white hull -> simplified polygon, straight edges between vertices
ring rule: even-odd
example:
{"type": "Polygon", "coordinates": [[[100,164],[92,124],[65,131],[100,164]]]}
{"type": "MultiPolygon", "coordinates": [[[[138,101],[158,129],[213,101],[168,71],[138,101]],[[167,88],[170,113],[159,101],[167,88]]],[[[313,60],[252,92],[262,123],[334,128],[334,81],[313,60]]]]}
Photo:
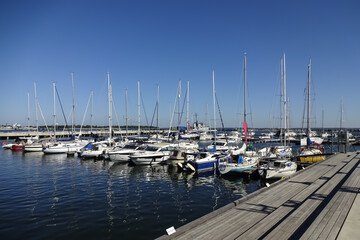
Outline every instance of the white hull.
{"type": "Polygon", "coordinates": [[[296,172],[297,170],[297,164],[294,162],[283,160],[279,160],[281,161],[276,161],[272,164],[276,164],[276,166],[269,166],[268,164],[258,169],[260,176],[261,176],[266,179],[277,179],[290,176],[296,172]]]}
{"type": "Polygon", "coordinates": [[[243,172],[243,171],[257,166],[258,157],[243,157],[243,161],[242,163],[224,162],[220,162],[218,167],[220,174],[224,175],[225,174],[231,174],[229,173],[238,174],[243,172]]]}
{"type": "Polygon", "coordinates": [[[112,153],[111,152],[109,153],[108,154],[109,158],[111,161],[118,162],[128,162],[130,159],[130,155],[134,153],[114,153],[116,152],[112,153]]]}
{"type": "Polygon", "coordinates": [[[23,152],[42,152],[43,148],[43,145],[41,144],[38,144],[34,145],[25,145],[23,148],[23,152]]]}
{"type": "Polygon", "coordinates": [[[160,164],[165,163],[165,162],[169,157],[170,156],[162,155],[155,155],[149,156],[151,155],[148,155],[144,156],[131,156],[130,158],[131,162],[135,164],[136,165],[147,165],[160,164]]]}
{"type": "Polygon", "coordinates": [[[85,151],[81,153],[81,157],[84,158],[88,159],[93,158],[101,158],[103,156],[104,152],[102,151],[95,151],[87,150],[89,151],[85,151]]]}

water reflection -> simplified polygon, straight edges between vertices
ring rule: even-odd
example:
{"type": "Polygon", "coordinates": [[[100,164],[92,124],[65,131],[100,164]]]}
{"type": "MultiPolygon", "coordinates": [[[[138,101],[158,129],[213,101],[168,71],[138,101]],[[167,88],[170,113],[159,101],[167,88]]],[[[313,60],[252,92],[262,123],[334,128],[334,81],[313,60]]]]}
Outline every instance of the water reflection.
{"type": "Polygon", "coordinates": [[[27,233],[48,238],[55,236],[59,238],[83,238],[92,239],[105,238],[138,239],[142,237],[153,238],[160,236],[169,225],[177,228],[232,201],[237,199],[260,187],[259,182],[246,180],[240,178],[232,179],[219,177],[211,173],[198,174],[178,173],[176,167],[168,166],[132,166],[104,161],[84,160],[74,157],[69,157],[65,154],[55,155],[47,155],[40,153],[32,153],[20,154],[2,150],[1,155],[3,166],[0,170],[0,190],[7,196],[0,205],[0,214],[10,220],[8,224],[0,223],[0,229],[7,229],[13,226],[28,226],[18,231],[21,237],[27,233]]]}

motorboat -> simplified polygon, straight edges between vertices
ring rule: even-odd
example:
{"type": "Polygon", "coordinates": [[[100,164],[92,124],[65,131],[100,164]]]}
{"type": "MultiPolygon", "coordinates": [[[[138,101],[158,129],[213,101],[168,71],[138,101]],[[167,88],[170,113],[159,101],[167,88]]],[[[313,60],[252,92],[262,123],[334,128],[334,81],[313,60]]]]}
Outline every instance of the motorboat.
{"type": "Polygon", "coordinates": [[[105,143],[99,142],[92,142],[90,148],[83,151],[81,151],[80,157],[83,159],[98,158],[102,158],[107,152],[108,151],[107,146],[105,143]]]}
{"type": "Polygon", "coordinates": [[[145,149],[140,151],[138,151],[131,155],[130,158],[131,162],[136,165],[149,165],[156,164],[165,163],[168,158],[169,158],[171,153],[174,149],[174,147],[169,143],[154,143],[156,144],[151,144],[147,145],[145,149]]]}
{"type": "Polygon", "coordinates": [[[297,170],[297,164],[285,158],[285,159],[268,160],[267,162],[261,165],[258,169],[259,174],[262,178],[269,179],[277,179],[290,176],[296,172],[297,170]]]}
{"type": "Polygon", "coordinates": [[[107,154],[110,160],[116,162],[129,162],[130,158],[130,156],[136,152],[144,149],[145,147],[144,145],[134,144],[136,143],[131,143],[129,144],[128,144],[123,147],[117,147],[108,151],[107,154]]]}
{"type": "Polygon", "coordinates": [[[200,152],[196,154],[195,154],[194,158],[190,160],[188,160],[182,163],[178,163],[178,169],[182,171],[187,171],[198,172],[216,170],[218,166],[220,161],[228,161],[228,159],[226,159],[231,157],[228,153],[206,152],[200,152]]]}
{"type": "Polygon", "coordinates": [[[176,148],[172,153],[167,161],[167,163],[168,165],[177,166],[178,163],[182,163],[185,161],[194,159],[194,154],[198,153],[198,149],[195,148],[191,149],[180,148],[176,148]]]}
{"type": "Polygon", "coordinates": [[[211,150],[215,148],[216,151],[220,152],[224,152],[228,151],[228,152],[237,150],[238,149],[239,149],[235,141],[217,140],[217,141],[212,143],[208,146],[206,148],[207,150],[211,150]]]}

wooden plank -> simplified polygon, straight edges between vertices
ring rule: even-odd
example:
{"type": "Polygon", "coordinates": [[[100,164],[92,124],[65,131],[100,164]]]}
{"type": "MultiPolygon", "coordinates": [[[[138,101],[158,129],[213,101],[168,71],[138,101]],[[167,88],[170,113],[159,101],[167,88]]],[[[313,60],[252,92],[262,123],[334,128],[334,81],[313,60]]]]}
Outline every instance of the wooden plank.
{"type": "MultiPolygon", "coordinates": [[[[357,152],[349,154],[337,154],[298,173],[295,176],[275,184],[267,189],[263,189],[257,194],[251,194],[243,199],[236,201],[225,209],[216,213],[211,213],[178,229],[174,235],[161,237],[165,239],[253,239],[264,237],[266,239],[283,239],[291,237],[300,227],[308,226],[304,222],[309,220],[310,216],[314,215],[314,211],[322,211],[313,221],[308,230],[302,235],[304,239],[315,235],[309,233],[314,233],[319,237],[332,235],[338,232],[342,225],[347,215],[343,210],[342,205],[350,206],[355,197],[353,193],[345,192],[333,193],[346,178],[344,186],[354,186],[359,184],[360,177],[353,177],[353,173],[349,178],[348,174],[359,161],[357,152]],[[319,206],[326,204],[323,209],[319,209],[319,206]],[[334,198],[330,201],[329,196],[334,198]],[[327,199],[324,204],[323,199],[327,199]],[[322,224],[326,224],[324,228],[322,224]]],[[[360,172],[354,171],[355,172],[360,176],[360,172]]]]}
{"type": "Polygon", "coordinates": [[[345,172],[351,170],[351,168],[347,166],[353,166],[358,162],[355,160],[348,163],[341,171],[336,174],[330,179],[315,193],[313,197],[311,197],[307,200],[297,209],[289,216],[276,228],[269,234],[267,238],[271,239],[272,238],[287,238],[291,237],[294,232],[303,224],[305,220],[309,218],[314,211],[322,202],[324,198],[328,196],[330,193],[346,175],[345,172]],[[281,232],[286,232],[281,235],[278,234],[281,232]]]}
{"type": "MultiPolygon", "coordinates": [[[[347,215],[346,207],[347,209],[347,205],[344,205],[344,198],[347,193],[340,190],[333,198],[329,203],[319,215],[313,223],[307,230],[302,237],[302,239],[317,238],[321,233],[325,227],[330,226],[328,223],[329,220],[335,210],[339,209],[344,218],[345,212],[347,215]],[[341,200],[338,199],[341,198],[341,200]]],[[[343,186],[343,188],[349,187],[350,188],[354,188],[354,187],[358,189],[360,181],[360,171],[359,166],[352,174],[343,186]]],[[[350,198],[350,202],[346,203],[350,208],[352,204],[350,198]]],[[[355,198],[356,194],[353,193],[355,198]]]]}

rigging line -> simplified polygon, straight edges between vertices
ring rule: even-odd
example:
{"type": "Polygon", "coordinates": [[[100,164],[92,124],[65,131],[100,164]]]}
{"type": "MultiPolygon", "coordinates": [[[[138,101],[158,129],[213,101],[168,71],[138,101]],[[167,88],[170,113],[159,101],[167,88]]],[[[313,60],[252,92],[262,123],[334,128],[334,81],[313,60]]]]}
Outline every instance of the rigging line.
{"type": "Polygon", "coordinates": [[[85,120],[85,117],[87,113],[88,107],[90,103],[91,98],[91,94],[90,94],[87,104],[84,115],[82,121],[80,129],[80,131],[79,135],[81,135],[82,128],[85,120]]]}
{"type": "Polygon", "coordinates": [[[225,138],[227,142],[228,141],[227,134],[224,127],[224,124],[222,116],[220,109],[219,103],[218,100],[216,93],[215,92],[215,97],[219,113],[222,126],[222,128],[225,134],[225,138]]]}
{"type": "Polygon", "coordinates": [[[140,94],[141,102],[142,104],[145,116],[147,126],[149,126],[149,122],[148,121],[146,112],[144,103],[141,92],[140,94]]]}
{"type": "Polygon", "coordinates": [[[45,126],[47,130],[50,134],[49,134],[51,137],[51,134],[46,122],[46,121],[43,114],[39,101],[36,102],[38,102],[38,106],[43,120],[45,124],[45,126]]]}
{"type": "Polygon", "coordinates": [[[120,123],[117,113],[115,105],[115,103],[112,98],[111,96],[112,102],[112,106],[114,110],[118,126],[119,132],[120,132],[120,136],[122,136],[121,131],[120,123]]]}
{"type": "Polygon", "coordinates": [[[177,101],[177,97],[179,92],[179,88],[178,86],[177,91],[175,97],[174,106],[171,117],[170,122],[168,134],[168,138],[170,138],[171,129],[174,115],[175,113],[175,106],[177,101]]]}
{"type": "MultiPolygon", "coordinates": [[[[59,95],[56,85],[55,88],[58,98],[62,112],[65,122],[65,127],[64,128],[68,126],[66,118],[64,112],[63,108],[59,95]]],[[[70,133],[71,133],[69,129],[68,127],[69,134],[70,133]]]]}
{"type": "MultiPolygon", "coordinates": [[[[183,103],[183,104],[181,112],[181,115],[179,112],[180,116],[180,120],[179,124],[180,126],[181,121],[184,111],[185,102],[187,97],[187,90],[184,98],[183,103]]],[[[180,129],[179,130],[180,132],[180,129]]]]}
{"type": "Polygon", "coordinates": [[[156,102],[153,114],[150,126],[152,127],[155,115],[158,105],[158,103],[156,102]]]}

